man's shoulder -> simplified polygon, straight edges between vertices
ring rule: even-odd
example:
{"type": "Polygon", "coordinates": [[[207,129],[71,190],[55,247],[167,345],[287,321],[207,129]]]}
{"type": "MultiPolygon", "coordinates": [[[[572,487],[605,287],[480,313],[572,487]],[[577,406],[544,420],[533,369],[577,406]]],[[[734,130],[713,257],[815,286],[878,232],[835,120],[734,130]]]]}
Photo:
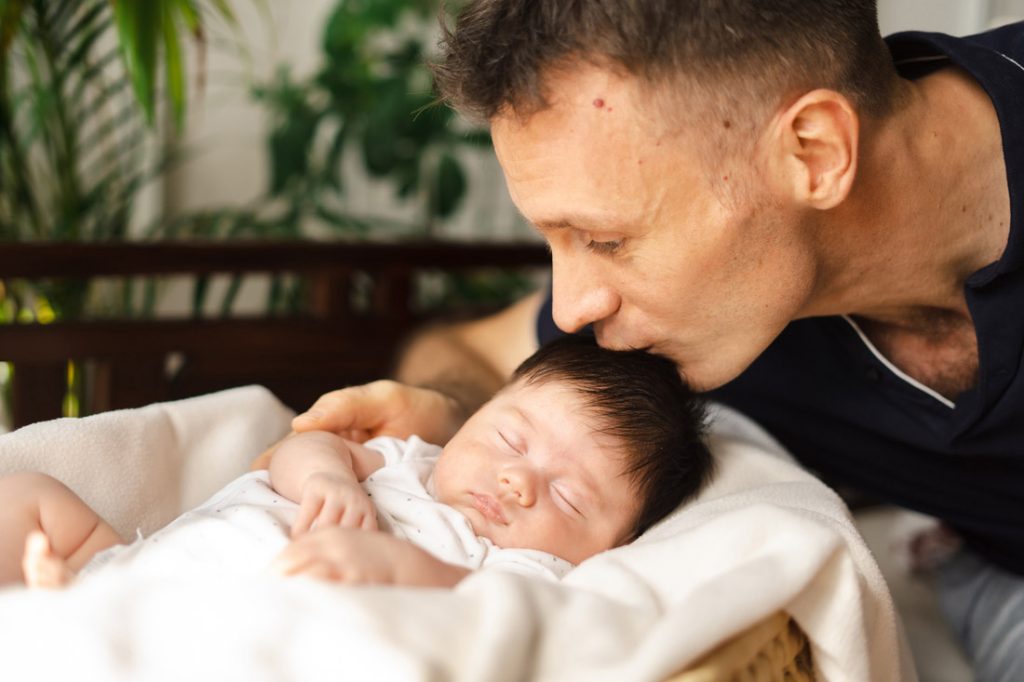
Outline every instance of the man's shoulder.
{"type": "Polygon", "coordinates": [[[920,61],[938,57],[966,58],[966,54],[978,47],[997,52],[1016,61],[1024,61],[1024,20],[992,28],[972,35],[958,36],[934,32],[916,31],[903,31],[886,36],[885,40],[888,45],[896,63],[920,61]]]}
{"type": "Polygon", "coordinates": [[[1024,56],[1024,21],[1019,21],[990,29],[983,32],[968,36],[964,40],[990,48],[1008,56],[1024,56]]]}

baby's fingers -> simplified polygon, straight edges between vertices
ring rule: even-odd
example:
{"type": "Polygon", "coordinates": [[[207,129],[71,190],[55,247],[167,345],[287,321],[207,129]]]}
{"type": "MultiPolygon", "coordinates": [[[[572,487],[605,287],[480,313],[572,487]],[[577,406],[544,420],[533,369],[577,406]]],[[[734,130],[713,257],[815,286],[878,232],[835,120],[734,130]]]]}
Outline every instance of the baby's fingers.
{"type": "Polygon", "coordinates": [[[374,512],[372,508],[368,508],[362,505],[354,504],[345,510],[345,513],[338,524],[345,528],[360,529],[366,529],[366,519],[374,517],[374,512]]]}
{"type": "Polygon", "coordinates": [[[376,514],[371,512],[364,516],[362,521],[359,527],[363,530],[372,531],[378,530],[378,526],[376,514]]]}
{"type": "Polygon", "coordinates": [[[346,508],[344,502],[327,500],[322,507],[316,519],[315,524],[317,528],[324,528],[341,524],[346,508]]]}
{"type": "Polygon", "coordinates": [[[314,521],[319,516],[323,502],[321,498],[303,498],[300,508],[295,520],[292,525],[291,533],[291,537],[295,538],[309,531],[314,521]]]}
{"type": "Polygon", "coordinates": [[[283,576],[289,576],[294,575],[310,563],[312,558],[307,552],[297,551],[295,545],[290,545],[277,555],[268,567],[268,572],[283,576]]]}

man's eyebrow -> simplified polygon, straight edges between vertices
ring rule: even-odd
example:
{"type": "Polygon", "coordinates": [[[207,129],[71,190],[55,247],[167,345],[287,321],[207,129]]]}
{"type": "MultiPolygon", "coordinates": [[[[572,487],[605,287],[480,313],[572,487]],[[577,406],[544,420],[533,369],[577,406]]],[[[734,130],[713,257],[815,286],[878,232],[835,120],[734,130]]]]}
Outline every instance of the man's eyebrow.
{"type": "Polygon", "coordinates": [[[553,220],[542,220],[531,223],[539,230],[557,230],[571,228],[577,228],[576,224],[568,219],[555,219],[553,220]]]}
{"type": "Polygon", "coordinates": [[[596,214],[570,214],[549,218],[529,221],[534,228],[540,231],[548,230],[575,229],[588,231],[593,230],[617,230],[622,228],[624,224],[620,219],[611,216],[596,214]]]}

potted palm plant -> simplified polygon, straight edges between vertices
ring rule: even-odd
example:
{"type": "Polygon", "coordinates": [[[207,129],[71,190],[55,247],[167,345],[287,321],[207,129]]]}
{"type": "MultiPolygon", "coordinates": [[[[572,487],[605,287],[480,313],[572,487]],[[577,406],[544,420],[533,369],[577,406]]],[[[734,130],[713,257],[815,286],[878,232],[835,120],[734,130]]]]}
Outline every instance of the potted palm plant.
{"type": "MultiPolygon", "coordinates": [[[[16,241],[100,241],[126,237],[140,189],[166,164],[167,155],[151,152],[160,137],[155,130],[162,101],[166,103],[176,126],[184,120],[188,91],[183,46],[187,40],[202,45],[208,21],[235,22],[230,0],[0,0],[0,243],[16,241]]],[[[73,318],[80,315],[90,294],[88,284],[64,278],[29,283],[0,280],[0,324],[18,320],[46,322],[60,317],[73,318]]],[[[81,375],[74,363],[68,363],[69,401],[75,402],[81,375]]],[[[12,367],[0,362],[0,390],[7,381],[12,367]]],[[[76,404],[68,404],[64,413],[77,414],[76,404]]]]}
{"type": "MultiPolygon", "coordinates": [[[[124,238],[128,231],[139,190],[158,172],[168,157],[151,151],[159,138],[155,131],[159,103],[166,101],[177,126],[184,120],[188,88],[182,44],[187,40],[202,44],[207,21],[235,21],[227,0],[0,0],[0,241],[94,241],[124,238]]],[[[73,316],[81,311],[88,291],[77,283],[55,281],[41,284],[35,289],[44,315],[73,316]]],[[[4,295],[16,298],[23,292],[9,288],[4,295]]]]}

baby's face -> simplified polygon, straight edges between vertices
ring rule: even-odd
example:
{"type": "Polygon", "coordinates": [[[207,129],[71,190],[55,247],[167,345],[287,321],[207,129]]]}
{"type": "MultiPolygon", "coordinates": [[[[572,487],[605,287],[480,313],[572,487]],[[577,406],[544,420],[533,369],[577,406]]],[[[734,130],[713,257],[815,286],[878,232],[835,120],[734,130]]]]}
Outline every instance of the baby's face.
{"type": "Polygon", "coordinates": [[[624,471],[624,454],[619,441],[599,432],[594,418],[586,409],[575,391],[563,383],[551,381],[536,385],[517,384],[505,389],[468,420],[443,450],[433,474],[437,499],[466,515],[476,533],[505,548],[529,548],[548,552],[574,563],[624,542],[638,513],[640,503],[624,471]]]}

